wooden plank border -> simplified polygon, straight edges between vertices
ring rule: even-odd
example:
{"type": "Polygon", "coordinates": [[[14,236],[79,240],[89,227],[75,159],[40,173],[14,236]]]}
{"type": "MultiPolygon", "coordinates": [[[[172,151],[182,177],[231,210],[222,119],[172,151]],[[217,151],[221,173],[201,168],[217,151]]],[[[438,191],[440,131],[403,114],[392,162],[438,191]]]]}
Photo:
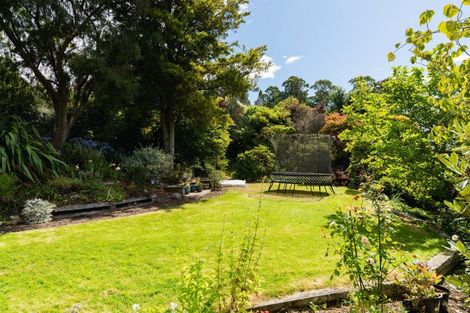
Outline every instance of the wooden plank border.
{"type": "MultiPolygon", "coordinates": [[[[315,290],[297,293],[280,299],[273,299],[255,305],[248,309],[255,312],[262,311],[276,312],[281,310],[290,309],[303,308],[307,307],[311,304],[327,304],[336,303],[347,299],[351,290],[350,288],[328,288],[324,289],[315,290]]],[[[457,253],[448,251],[440,253],[431,258],[427,263],[430,269],[441,275],[445,275],[450,273],[454,269],[461,263],[462,259],[457,253]]],[[[385,291],[389,296],[400,292],[401,287],[394,283],[387,283],[385,287],[385,291]]]]}

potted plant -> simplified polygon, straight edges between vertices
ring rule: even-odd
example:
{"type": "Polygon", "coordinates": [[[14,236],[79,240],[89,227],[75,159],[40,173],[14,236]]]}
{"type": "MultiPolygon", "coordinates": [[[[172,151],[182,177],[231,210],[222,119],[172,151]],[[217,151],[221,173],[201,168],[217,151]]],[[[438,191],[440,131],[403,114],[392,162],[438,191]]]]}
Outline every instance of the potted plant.
{"type": "Polygon", "coordinates": [[[193,193],[197,192],[196,183],[197,183],[196,181],[192,181],[190,184],[190,192],[193,193]]]}
{"type": "Polygon", "coordinates": [[[184,190],[185,194],[189,194],[191,191],[191,187],[189,183],[185,183],[184,186],[184,190]]]}
{"type": "Polygon", "coordinates": [[[416,313],[447,313],[447,307],[449,296],[449,290],[442,286],[438,285],[441,281],[442,277],[429,269],[427,265],[422,262],[416,261],[411,264],[406,264],[401,268],[403,269],[404,279],[400,283],[404,286],[406,291],[405,298],[402,303],[407,312],[416,313]]]}
{"type": "Polygon", "coordinates": [[[203,187],[201,182],[202,181],[198,180],[195,185],[196,187],[196,192],[201,192],[203,191],[203,187]]]}

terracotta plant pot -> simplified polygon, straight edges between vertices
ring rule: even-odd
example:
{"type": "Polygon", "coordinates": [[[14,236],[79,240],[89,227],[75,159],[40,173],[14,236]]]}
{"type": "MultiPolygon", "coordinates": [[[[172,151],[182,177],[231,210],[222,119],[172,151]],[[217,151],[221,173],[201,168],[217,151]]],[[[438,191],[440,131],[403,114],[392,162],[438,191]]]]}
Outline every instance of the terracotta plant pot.
{"type": "Polygon", "coordinates": [[[434,287],[437,292],[437,296],[433,297],[421,299],[412,299],[403,300],[403,305],[406,311],[412,313],[447,313],[448,311],[449,290],[443,286],[435,285],[434,287]]]}

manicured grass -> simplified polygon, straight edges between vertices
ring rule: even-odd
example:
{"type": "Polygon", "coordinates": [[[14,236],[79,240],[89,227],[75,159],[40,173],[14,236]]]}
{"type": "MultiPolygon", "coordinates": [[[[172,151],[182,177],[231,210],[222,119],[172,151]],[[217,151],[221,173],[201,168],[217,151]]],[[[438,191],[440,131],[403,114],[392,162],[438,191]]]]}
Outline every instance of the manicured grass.
{"type": "MultiPolygon", "coordinates": [[[[6,234],[0,237],[0,312],[61,312],[79,302],[85,312],[129,312],[132,304],[137,303],[146,308],[153,306],[164,306],[174,300],[175,284],[183,268],[198,258],[213,259],[225,221],[225,233],[233,232],[235,242],[240,235],[248,220],[253,217],[259,202],[261,185],[257,184],[244,189],[229,191],[220,197],[167,210],[141,215],[48,229],[6,234]]],[[[323,237],[328,215],[340,207],[346,207],[353,204],[354,191],[340,188],[337,195],[322,198],[312,197],[306,192],[293,197],[289,195],[263,194],[261,213],[265,231],[260,273],[264,296],[279,295],[308,288],[323,287],[344,282],[328,280],[335,265],[333,257],[324,258],[328,242],[323,237]]],[[[435,234],[417,227],[401,225],[397,240],[405,244],[403,250],[410,259],[413,254],[425,260],[439,251],[445,242],[435,234]]]]}

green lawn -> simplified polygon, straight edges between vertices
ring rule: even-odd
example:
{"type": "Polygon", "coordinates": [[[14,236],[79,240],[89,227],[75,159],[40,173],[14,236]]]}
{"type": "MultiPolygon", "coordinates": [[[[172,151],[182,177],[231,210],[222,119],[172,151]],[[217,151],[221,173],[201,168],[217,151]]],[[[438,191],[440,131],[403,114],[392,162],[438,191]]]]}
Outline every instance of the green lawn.
{"type": "MultiPolygon", "coordinates": [[[[261,185],[250,185],[247,189],[232,190],[219,197],[198,203],[188,204],[172,209],[147,214],[48,229],[6,234],[0,237],[0,312],[62,312],[76,303],[80,303],[84,312],[130,312],[131,304],[138,303],[143,307],[162,306],[174,301],[174,287],[182,268],[200,256],[211,260],[219,242],[224,219],[226,230],[232,230],[236,237],[244,229],[246,222],[257,208],[261,185]]],[[[337,195],[321,198],[315,198],[306,193],[292,197],[264,193],[262,203],[262,216],[266,229],[260,274],[264,296],[268,297],[305,289],[340,284],[340,281],[330,281],[329,277],[334,267],[334,259],[324,257],[328,242],[322,238],[323,228],[327,221],[327,216],[340,207],[352,205],[354,191],[340,188],[337,195]]],[[[418,228],[404,225],[399,228],[398,240],[407,245],[404,249],[410,258],[414,255],[426,259],[440,250],[444,242],[436,235],[418,228]]]]}

